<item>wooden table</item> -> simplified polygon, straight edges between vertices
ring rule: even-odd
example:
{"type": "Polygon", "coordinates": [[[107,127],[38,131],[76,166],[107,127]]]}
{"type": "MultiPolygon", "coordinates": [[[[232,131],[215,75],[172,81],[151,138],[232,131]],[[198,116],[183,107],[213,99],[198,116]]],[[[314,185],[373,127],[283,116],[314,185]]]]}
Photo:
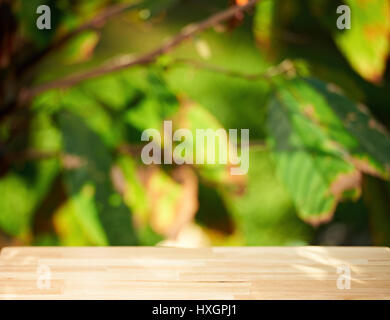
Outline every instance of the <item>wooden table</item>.
{"type": "Polygon", "coordinates": [[[64,247],[15,247],[2,249],[0,256],[0,298],[5,299],[390,299],[390,249],[377,247],[220,247],[200,249],[191,249],[152,247],[92,247],[88,248],[64,247]],[[350,290],[347,286],[350,278],[350,290]]]}

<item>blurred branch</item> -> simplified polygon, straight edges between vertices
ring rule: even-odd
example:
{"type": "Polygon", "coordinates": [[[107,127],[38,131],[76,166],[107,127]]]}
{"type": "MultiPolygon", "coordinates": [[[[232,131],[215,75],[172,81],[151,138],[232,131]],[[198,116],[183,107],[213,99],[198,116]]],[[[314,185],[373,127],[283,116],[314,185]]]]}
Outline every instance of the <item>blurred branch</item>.
{"type": "Polygon", "coordinates": [[[134,156],[138,156],[141,154],[142,150],[145,145],[143,144],[132,145],[128,144],[122,144],[117,148],[117,152],[124,155],[134,156]]]}
{"type": "Polygon", "coordinates": [[[265,140],[250,140],[249,146],[251,150],[256,149],[262,150],[267,148],[267,144],[265,140]]]}
{"type": "Polygon", "coordinates": [[[83,81],[117,71],[132,67],[131,66],[148,64],[153,62],[160,56],[170,51],[189,38],[209,28],[227,20],[233,17],[238,13],[243,12],[254,6],[259,0],[250,0],[246,5],[240,6],[233,6],[221,12],[217,13],[206,19],[198,23],[188,25],[184,28],[177,35],[165,42],[159,47],[143,55],[137,57],[127,56],[115,59],[96,68],[79,73],[60,79],[51,82],[45,83],[29,89],[23,89],[20,95],[20,99],[22,103],[27,101],[39,94],[46,91],[57,88],[66,88],[77,84],[83,81]]]}
{"type": "Polygon", "coordinates": [[[21,246],[26,245],[24,242],[16,237],[12,237],[12,236],[6,233],[0,229],[0,250],[5,247],[12,246],[21,246]]]}
{"type": "Polygon", "coordinates": [[[219,66],[206,63],[202,61],[187,59],[183,58],[179,58],[172,61],[171,65],[168,65],[168,68],[176,65],[177,64],[183,64],[188,65],[194,68],[207,71],[219,73],[228,76],[240,78],[251,81],[260,80],[268,80],[273,77],[277,75],[293,72],[295,73],[295,68],[293,64],[290,60],[284,60],[278,65],[270,68],[264,72],[249,74],[251,73],[245,73],[232,70],[219,66]]]}
{"type": "Polygon", "coordinates": [[[85,31],[90,30],[97,29],[103,27],[106,22],[111,19],[115,17],[128,10],[136,9],[142,2],[138,1],[134,3],[124,3],[112,6],[106,9],[95,17],[66,34],[65,34],[53,42],[48,46],[34,55],[32,56],[19,67],[17,73],[23,75],[27,73],[36,65],[51,53],[56,51],[61,48],[65,45],[72,39],[76,36],[85,31]]]}
{"type": "Polygon", "coordinates": [[[11,163],[16,162],[21,163],[32,160],[41,160],[60,157],[61,153],[60,152],[52,151],[45,151],[33,149],[28,149],[23,151],[12,153],[8,153],[4,156],[3,160],[4,160],[9,163],[11,163]]]}

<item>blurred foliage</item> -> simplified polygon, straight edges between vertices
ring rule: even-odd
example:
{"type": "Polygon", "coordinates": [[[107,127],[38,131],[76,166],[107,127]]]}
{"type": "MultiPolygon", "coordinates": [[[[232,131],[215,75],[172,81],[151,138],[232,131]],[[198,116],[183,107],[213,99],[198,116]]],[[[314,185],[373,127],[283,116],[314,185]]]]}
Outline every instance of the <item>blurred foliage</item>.
{"type": "Polygon", "coordinates": [[[304,245],[308,244],[341,245],[390,245],[390,142],[388,130],[390,123],[390,74],[386,66],[390,48],[390,2],[386,0],[359,1],[295,0],[262,0],[244,17],[240,15],[195,36],[150,64],[137,66],[84,81],[65,89],[54,89],[38,94],[29,105],[18,106],[16,102],[23,90],[100,65],[113,57],[140,55],[161,45],[164,39],[177,33],[186,25],[227,8],[234,1],[180,0],[115,1],[111,0],[2,0],[1,6],[0,56],[0,247],[12,244],[50,245],[227,245],[304,245]],[[142,131],[151,127],[163,133],[164,120],[173,120],[173,129],[250,129],[250,167],[247,176],[230,176],[231,165],[146,165],[141,162],[142,131]],[[63,46],[55,47],[58,39],[72,33],[82,24],[112,7],[125,4],[134,5],[114,18],[75,35],[63,46]],[[41,3],[51,7],[52,30],[36,29],[36,9],[41,3]],[[352,12],[352,29],[338,31],[336,8],[342,4],[350,5],[352,12]]]}

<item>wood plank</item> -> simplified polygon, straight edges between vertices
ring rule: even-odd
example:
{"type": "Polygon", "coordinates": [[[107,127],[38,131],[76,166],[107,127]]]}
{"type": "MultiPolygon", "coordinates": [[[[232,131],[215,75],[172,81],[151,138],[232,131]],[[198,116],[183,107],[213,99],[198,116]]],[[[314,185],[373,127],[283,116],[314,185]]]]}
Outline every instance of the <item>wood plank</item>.
{"type": "Polygon", "coordinates": [[[374,247],[221,247],[196,249],[148,247],[12,247],[3,249],[0,254],[0,299],[390,299],[390,248],[374,247]],[[348,266],[351,273],[350,289],[341,290],[336,286],[340,275],[337,270],[341,266],[348,266]],[[49,287],[42,288],[42,277],[49,269],[50,275],[49,287]]]}

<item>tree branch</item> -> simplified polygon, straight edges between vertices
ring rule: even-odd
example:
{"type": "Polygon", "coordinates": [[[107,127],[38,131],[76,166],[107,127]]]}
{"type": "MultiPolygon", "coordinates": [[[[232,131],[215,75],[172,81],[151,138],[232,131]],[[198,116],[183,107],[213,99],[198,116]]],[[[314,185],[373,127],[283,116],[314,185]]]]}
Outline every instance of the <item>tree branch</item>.
{"type": "Polygon", "coordinates": [[[208,71],[225,75],[230,77],[234,77],[239,78],[250,81],[263,80],[269,81],[273,77],[282,74],[288,74],[295,71],[294,64],[289,60],[283,60],[279,65],[268,68],[265,72],[253,73],[245,73],[224,68],[220,66],[214,65],[201,61],[183,58],[177,58],[172,61],[171,66],[169,64],[168,67],[173,67],[177,64],[178,65],[182,64],[190,66],[196,69],[208,71]]]}
{"type": "Polygon", "coordinates": [[[64,35],[53,42],[48,46],[31,57],[20,66],[17,71],[18,74],[24,74],[28,73],[31,69],[51,53],[61,48],[65,45],[72,39],[76,36],[85,31],[100,28],[110,19],[115,17],[128,10],[136,9],[141,3],[137,1],[136,3],[128,3],[115,5],[108,8],[90,20],[64,35]]]}
{"type": "Polygon", "coordinates": [[[66,88],[77,84],[88,79],[94,78],[99,76],[131,67],[137,65],[142,65],[152,63],[160,56],[170,51],[189,38],[209,28],[227,20],[233,17],[238,13],[243,12],[253,7],[259,0],[250,0],[246,5],[240,6],[233,6],[223,11],[213,15],[205,20],[195,24],[191,24],[182,29],[178,34],[164,43],[156,49],[143,55],[136,57],[127,56],[119,58],[104,64],[96,68],[76,74],[31,88],[22,90],[20,96],[20,102],[25,103],[40,93],[57,88],[66,88]]]}

